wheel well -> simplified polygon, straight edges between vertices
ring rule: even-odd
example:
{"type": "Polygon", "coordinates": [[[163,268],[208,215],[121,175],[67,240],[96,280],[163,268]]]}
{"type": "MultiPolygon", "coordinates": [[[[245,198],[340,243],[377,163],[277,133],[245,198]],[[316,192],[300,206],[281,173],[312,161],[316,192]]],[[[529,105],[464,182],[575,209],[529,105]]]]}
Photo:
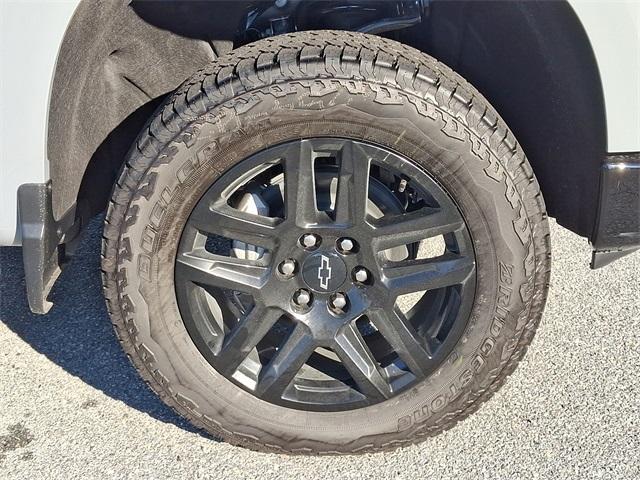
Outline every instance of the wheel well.
{"type": "Polygon", "coordinates": [[[589,237],[593,231],[598,201],[600,169],[606,154],[606,119],[604,99],[598,68],[588,37],[575,13],[567,2],[433,2],[427,25],[408,30],[402,40],[432,55],[449,66],[468,80],[486,97],[506,121],[525,151],[541,187],[549,214],[557,219],[559,223],[582,236],[589,237]]]}
{"type": "MultiPolygon", "coordinates": [[[[453,68],[483,93],[515,133],[529,159],[540,184],[550,215],[556,217],[560,224],[583,236],[590,236],[594,226],[598,195],[600,166],[606,152],[606,131],[604,101],[597,65],[587,37],[575,13],[566,2],[536,2],[432,1],[420,24],[385,34],[427,53],[453,68]]],[[[125,4],[82,0],[63,41],[53,83],[49,121],[48,150],[53,188],[53,209],[58,219],[75,203],[87,205],[92,214],[105,208],[112,185],[128,148],[161,99],[202,66],[237,41],[236,30],[249,2],[135,2],[125,4]],[[78,58],[79,44],[85,54],[78,58]]],[[[312,28],[329,28],[333,25],[319,25],[316,17],[312,28]]]]}

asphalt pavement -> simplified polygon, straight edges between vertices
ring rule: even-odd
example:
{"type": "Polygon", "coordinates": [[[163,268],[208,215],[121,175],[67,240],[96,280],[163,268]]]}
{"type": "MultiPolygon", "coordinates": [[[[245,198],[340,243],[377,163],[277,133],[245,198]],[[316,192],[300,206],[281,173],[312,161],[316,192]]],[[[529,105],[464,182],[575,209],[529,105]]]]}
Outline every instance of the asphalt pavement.
{"type": "Polygon", "coordinates": [[[512,478],[541,479],[640,479],[640,252],[599,271],[588,270],[590,249],[586,241],[552,224],[553,262],[552,287],[543,321],[529,353],[505,386],[474,415],[451,430],[421,444],[390,453],[341,457],[293,457],[256,453],[223,443],[197,432],[161,403],[142,383],[115,341],[102,299],[99,272],[99,222],[93,223],[70,267],[65,270],[52,295],[56,305],[47,316],[31,315],[26,304],[20,248],[0,248],[0,479],[174,478],[261,479],[329,478],[502,479],[512,478]]]}

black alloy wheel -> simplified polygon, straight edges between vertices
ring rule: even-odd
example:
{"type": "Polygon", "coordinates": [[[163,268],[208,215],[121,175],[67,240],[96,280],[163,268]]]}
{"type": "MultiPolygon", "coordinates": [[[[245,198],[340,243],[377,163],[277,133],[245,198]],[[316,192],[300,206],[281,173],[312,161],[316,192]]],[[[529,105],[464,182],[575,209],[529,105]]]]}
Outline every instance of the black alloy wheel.
{"type": "Polygon", "coordinates": [[[175,280],[179,308],[188,330],[202,354],[221,374],[265,401],[304,410],[346,410],[383,402],[425,378],[445,359],[466,325],[475,290],[475,261],[470,237],[458,208],[440,185],[408,159],[376,145],[342,138],[311,138],[280,144],[247,158],[216,181],[198,203],[187,222],[176,258],[175,280]]]}
{"type": "Polygon", "coordinates": [[[308,454],[362,453],[395,449],[444,431],[477,410],[501,386],[523,356],[541,318],[548,286],[550,262],[549,232],[542,194],[525,154],[508,127],[484,97],[456,73],[421,52],[386,38],[350,32],[314,31],[273,37],[230,51],[186,81],[155,112],[129,152],[109,203],[103,232],[102,266],[106,301],[119,341],[142,377],[161,399],[196,426],[228,442],[263,451],[308,454]]]}

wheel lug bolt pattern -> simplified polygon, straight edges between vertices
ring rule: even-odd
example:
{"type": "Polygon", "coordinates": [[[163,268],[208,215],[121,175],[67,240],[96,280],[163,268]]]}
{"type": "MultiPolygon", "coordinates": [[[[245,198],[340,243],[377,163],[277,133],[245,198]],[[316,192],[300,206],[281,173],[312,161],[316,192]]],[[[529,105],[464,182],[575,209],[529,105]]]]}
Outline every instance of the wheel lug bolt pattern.
{"type": "Polygon", "coordinates": [[[354,280],[360,283],[366,283],[369,279],[369,274],[367,270],[365,268],[361,267],[357,267],[354,271],[354,280]]]}
{"type": "Polygon", "coordinates": [[[301,240],[301,244],[306,248],[314,248],[318,243],[318,238],[316,235],[312,234],[306,234],[302,236],[301,240]]]}
{"type": "Polygon", "coordinates": [[[347,305],[347,298],[345,294],[341,293],[336,293],[329,299],[329,304],[331,308],[337,311],[344,311],[347,305]]]}
{"type": "Polygon", "coordinates": [[[279,266],[279,272],[283,275],[287,277],[290,277],[295,273],[297,265],[295,260],[291,259],[285,259],[279,266]]]}
{"type": "Polygon", "coordinates": [[[311,294],[308,290],[304,289],[299,289],[294,293],[293,300],[294,304],[300,307],[308,307],[311,302],[311,294]]]}
{"type": "Polygon", "coordinates": [[[355,245],[354,241],[348,238],[343,238],[338,241],[338,249],[344,252],[350,252],[354,249],[355,245]]]}

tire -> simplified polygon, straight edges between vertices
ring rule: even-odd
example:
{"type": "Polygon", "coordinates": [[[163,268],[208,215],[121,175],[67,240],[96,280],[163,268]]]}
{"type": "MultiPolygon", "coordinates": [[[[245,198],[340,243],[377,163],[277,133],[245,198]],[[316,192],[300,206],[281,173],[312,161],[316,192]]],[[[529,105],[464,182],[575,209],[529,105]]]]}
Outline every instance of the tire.
{"type": "Polygon", "coordinates": [[[268,38],[227,53],[183,84],[156,112],[129,153],[111,199],[105,221],[102,260],[104,290],[108,307],[119,341],[144,380],[170,406],[195,425],[231,443],[263,451],[314,454],[374,452],[411,444],[450,428],[479,408],[502,384],[524,354],[540,320],[546,299],[550,267],[549,232],[544,202],[532,170],[513,134],[485,98],[455,72],[419,51],[387,39],[349,32],[313,31],[268,38]],[[338,411],[303,411],[261,400],[222,375],[203,355],[186,325],[178,305],[174,271],[181,240],[192,211],[211,186],[247,159],[268,147],[311,137],[341,137],[379,146],[411,160],[449,195],[464,218],[475,260],[474,294],[461,331],[447,355],[426,378],[388,399],[365,407],[338,411]]]}

